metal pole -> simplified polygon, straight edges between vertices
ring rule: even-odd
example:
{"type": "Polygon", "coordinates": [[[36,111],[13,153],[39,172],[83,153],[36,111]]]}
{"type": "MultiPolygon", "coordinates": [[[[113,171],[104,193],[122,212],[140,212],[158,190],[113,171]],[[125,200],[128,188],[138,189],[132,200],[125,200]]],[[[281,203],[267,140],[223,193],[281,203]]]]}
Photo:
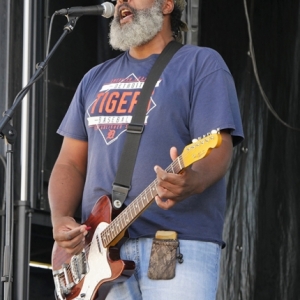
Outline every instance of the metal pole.
{"type": "MultiPolygon", "coordinates": [[[[30,243],[30,235],[31,229],[30,216],[31,216],[28,198],[29,177],[29,143],[30,139],[29,130],[30,111],[29,110],[29,96],[28,94],[23,98],[22,105],[21,130],[21,142],[20,146],[21,162],[21,175],[20,200],[15,203],[15,208],[17,212],[16,237],[16,260],[14,278],[14,299],[21,300],[25,300],[29,299],[29,279],[30,243]]],[[[31,58],[32,47],[31,43],[32,25],[32,0],[24,0],[23,15],[23,53],[22,76],[22,87],[26,86],[30,79],[32,56],[31,58]]]]}
{"type": "Polygon", "coordinates": [[[13,201],[11,201],[13,198],[13,155],[13,145],[9,144],[7,146],[7,163],[8,167],[6,171],[6,199],[10,199],[10,201],[6,201],[5,232],[5,243],[3,261],[4,261],[3,268],[3,276],[1,279],[4,283],[4,300],[8,300],[11,299],[12,292],[13,272],[13,248],[14,250],[13,243],[13,231],[14,233],[13,226],[13,201]]]}
{"type": "Polygon", "coordinates": [[[185,37],[184,42],[185,44],[189,44],[198,45],[199,41],[198,42],[199,28],[199,12],[202,4],[202,0],[187,0],[187,6],[185,11],[183,12],[182,19],[184,21],[188,24],[189,31],[183,36],[185,37]]]}
{"type": "MultiPolygon", "coordinates": [[[[27,201],[28,193],[28,164],[29,142],[30,139],[29,134],[29,93],[23,98],[22,105],[22,109],[21,132],[21,194],[21,201],[27,201]]],[[[23,54],[22,77],[22,87],[26,86],[30,79],[31,61],[31,36],[32,30],[31,23],[32,25],[31,16],[31,11],[32,9],[31,0],[24,0],[23,35],[23,54]]]]}

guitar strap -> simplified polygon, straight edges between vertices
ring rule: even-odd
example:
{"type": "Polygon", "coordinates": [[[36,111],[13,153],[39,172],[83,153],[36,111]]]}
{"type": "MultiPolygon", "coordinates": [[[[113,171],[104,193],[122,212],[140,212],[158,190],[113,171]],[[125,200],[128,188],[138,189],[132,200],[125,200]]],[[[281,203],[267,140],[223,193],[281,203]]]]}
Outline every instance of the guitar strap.
{"type": "Polygon", "coordinates": [[[157,59],[149,73],[142,89],[132,117],[131,123],[128,124],[126,138],[123,150],[121,155],[117,172],[113,185],[112,198],[112,202],[114,209],[119,209],[124,202],[130,189],[131,181],[136,157],[142,133],[143,133],[148,104],[153,90],[163,70],[176,52],[184,45],[175,41],[171,41],[164,49],[157,59]]]}

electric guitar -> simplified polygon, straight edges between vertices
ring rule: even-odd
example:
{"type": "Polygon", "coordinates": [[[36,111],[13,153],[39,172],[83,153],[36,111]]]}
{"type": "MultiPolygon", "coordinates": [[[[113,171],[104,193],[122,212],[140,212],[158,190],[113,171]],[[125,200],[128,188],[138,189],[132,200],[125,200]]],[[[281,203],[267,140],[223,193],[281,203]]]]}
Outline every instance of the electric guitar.
{"type": "MultiPolygon", "coordinates": [[[[109,291],[112,284],[116,282],[122,282],[128,278],[133,274],[136,264],[132,261],[121,260],[119,254],[119,249],[115,246],[124,236],[127,229],[152,203],[157,194],[156,190],[157,182],[156,178],[146,189],[123,210],[118,216],[111,220],[112,210],[111,202],[108,196],[102,196],[96,203],[90,215],[85,224],[90,227],[89,233],[85,239],[85,245],[83,251],[77,255],[71,255],[65,252],[64,248],[59,247],[55,242],[52,251],[52,266],[55,289],[56,299],[63,300],[63,299],[92,300],[100,296],[100,299],[104,299],[109,291]]],[[[193,143],[185,147],[181,155],[176,158],[165,170],[170,173],[180,173],[185,168],[208,155],[212,149],[220,145],[222,140],[219,131],[214,130],[202,138],[193,140],[193,143]]]]}

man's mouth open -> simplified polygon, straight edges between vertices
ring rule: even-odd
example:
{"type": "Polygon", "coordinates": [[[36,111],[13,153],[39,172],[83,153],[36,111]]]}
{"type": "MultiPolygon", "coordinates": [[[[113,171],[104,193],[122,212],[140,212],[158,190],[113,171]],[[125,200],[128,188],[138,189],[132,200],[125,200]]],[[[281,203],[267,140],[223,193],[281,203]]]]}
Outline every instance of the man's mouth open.
{"type": "Polygon", "coordinates": [[[133,17],[133,13],[128,9],[123,7],[119,11],[120,23],[123,24],[124,24],[130,21],[133,17]]]}

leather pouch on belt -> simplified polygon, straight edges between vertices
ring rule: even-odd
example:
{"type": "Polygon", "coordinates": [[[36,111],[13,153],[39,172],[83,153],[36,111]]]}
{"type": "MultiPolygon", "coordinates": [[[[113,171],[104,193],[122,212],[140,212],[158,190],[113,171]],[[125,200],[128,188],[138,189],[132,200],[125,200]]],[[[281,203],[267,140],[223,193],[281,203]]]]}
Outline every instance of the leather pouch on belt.
{"type": "Polygon", "coordinates": [[[157,232],[153,240],[148,270],[148,278],[156,280],[165,279],[163,280],[171,279],[175,277],[175,273],[177,254],[177,249],[179,245],[179,241],[177,239],[177,233],[174,231],[157,231],[157,232]]]}

